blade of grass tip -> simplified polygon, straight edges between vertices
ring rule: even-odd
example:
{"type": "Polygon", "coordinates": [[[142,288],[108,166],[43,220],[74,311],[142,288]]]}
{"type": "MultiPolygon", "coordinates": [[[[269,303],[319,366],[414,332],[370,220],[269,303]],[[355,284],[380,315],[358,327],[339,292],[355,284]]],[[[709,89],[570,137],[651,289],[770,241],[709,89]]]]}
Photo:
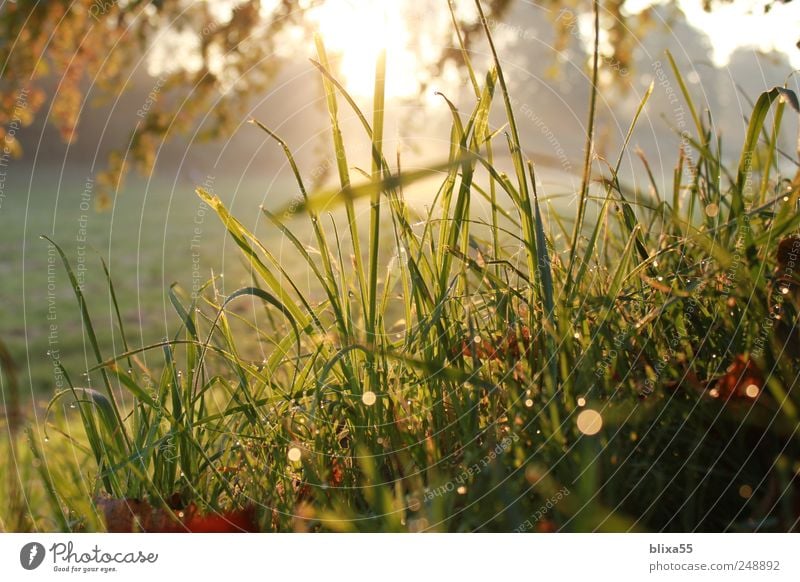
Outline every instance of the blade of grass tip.
{"type": "MultiPolygon", "coordinates": [[[[43,239],[47,241],[57,250],[67,274],[78,302],[83,323],[98,364],[104,362],[88,309],[88,305],[83,294],[81,286],[78,281],[65,254],[59,245],[45,235],[41,235],[43,239]]],[[[119,430],[126,448],[130,451],[131,443],[115,398],[107,370],[101,368],[100,373],[107,391],[107,395],[119,426],[119,430]]]]}
{"type": "Polygon", "coordinates": [[[776,87],[764,92],[760,95],[752,112],[748,126],[746,136],[737,171],[737,178],[731,202],[730,219],[737,219],[745,212],[745,201],[752,191],[752,185],[753,160],[759,140],[760,133],[770,108],[775,100],[782,95],[781,88],[776,87]]]}
{"type": "MultiPolygon", "coordinates": [[[[487,72],[485,85],[479,93],[476,86],[476,97],[479,103],[476,114],[473,136],[472,150],[478,153],[481,145],[485,145],[487,163],[494,166],[494,158],[489,126],[490,111],[497,79],[497,70],[493,67],[487,72]]],[[[498,256],[500,246],[499,237],[499,226],[497,196],[497,182],[490,171],[489,176],[489,200],[491,212],[492,236],[492,254],[498,256]]],[[[502,321],[503,314],[498,312],[498,322],[502,321]]],[[[468,54],[463,57],[468,60],[468,54]]],[[[496,271],[499,275],[499,265],[496,271]]],[[[501,299],[498,294],[498,301],[501,299]]]]}
{"type": "Polygon", "coordinates": [[[757,200],[760,205],[766,200],[770,174],[775,158],[775,153],[785,105],[783,101],[780,100],[775,112],[773,126],[767,141],[768,145],[767,150],[767,157],[764,163],[761,181],[761,186],[757,200]]]}
{"type": "MultiPolygon", "coordinates": [[[[325,276],[320,273],[316,265],[297,238],[278,219],[275,215],[262,208],[265,214],[284,234],[290,238],[295,246],[301,253],[306,262],[312,269],[328,295],[336,314],[341,314],[341,300],[331,261],[331,254],[325,231],[319,221],[317,212],[312,208],[309,209],[312,226],[320,252],[325,276]]],[[[283,139],[257,120],[251,118],[251,122],[266,133],[281,146],[293,172],[304,202],[308,203],[309,197],[300,172],[292,152],[288,145],[283,139]]]]}
{"type": "MultiPolygon", "coordinates": [[[[594,248],[598,239],[601,225],[608,208],[611,197],[611,186],[606,187],[606,197],[596,222],[585,252],[583,260],[574,281],[573,289],[580,289],[580,285],[584,277],[591,259],[594,248]]],[[[636,111],[621,148],[614,170],[613,180],[618,184],[618,175],[625,152],[639,118],[654,89],[654,82],[651,82],[636,111]]],[[[623,200],[623,204],[628,204],[620,190],[620,196],[623,200]]],[[[634,227],[630,224],[629,229],[634,227]]]]}
{"type": "Polygon", "coordinates": [[[264,263],[254,247],[249,243],[255,244],[263,252],[268,253],[256,237],[236,219],[232,216],[219,197],[208,192],[201,188],[197,188],[195,192],[209,207],[213,209],[246,257],[250,265],[258,273],[284,305],[288,307],[301,328],[305,328],[309,323],[309,318],[291,297],[288,291],[264,263]]]}
{"type": "Polygon", "coordinates": [[[570,297],[573,286],[572,277],[579,239],[583,226],[590,180],[592,160],[594,145],[594,137],[599,66],[599,38],[600,34],[599,17],[599,0],[593,0],[592,4],[594,20],[594,39],[591,94],[590,95],[589,114],[585,147],[582,181],[576,221],[574,227],[570,250],[565,287],[567,292],[570,297]]]}
{"type": "MultiPolygon", "coordinates": [[[[687,87],[678,67],[671,52],[667,49],[665,52],[672,70],[678,82],[681,91],[689,109],[692,118],[698,133],[698,137],[705,140],[705,132],[693,101],[688,91],[687,87]]],[[[707,147],[707,143],[704,141],[703,145],[707,147]]]]}
{"type": "Polygon", "coordinates": [[[176,293],[176,290],[179,284],[176,282],[171,284],[168,291],[169,298],[172,305],[190,336],[196,341],[199,339],[194,321],[194,319],[191,314],[182,304],[176,293]]]}
{"type": "MultiPolygon", "coordinates": [[[[530,226],[531,214],[530,193],[527,182],[527,178],[519,134],[508,88],[495,45],[480,0],[475,0],[481,23],[491,51],[495,69],[503,98],[510,130],[509,142],[519,187],[519,197],[522,203],[519,209],[523,223],[527,223],[526,236],[532,235],[530,226]]],[[[531,238],[526,245],[528,266],[532,278],[535,271],[535,238],[531,238]]]]}
{"type": "MultiPolygon", "coordinates": [[[[373,344],[376,337],[377,281],[380,241],[381,200],[382,191],[376,188],[371,197],[370,232],[369,277],[369,311],[367,315],[367,344],[373,344]]],[[[381,50],[376,63],[373,108],[373,149],[376,153],[372,161],[372,181],[378,183],[382,180],[383,137],[385,98],[386,60],[386,50],[381,50]]]]}
{"type": "Polygon", "coordinates": [[[514,147],[513,154],[519,165],[518,172],[518,176],[522,178],[520,181],[520,191],[524,197],[528,197],[527,182],[524,172],[524,165],[522,158],[519,134],[511,102],[510,95],[494,42],[480,0],[475,0],[475,2],[486,37],[489,45],[497,74],[498,80],[503,96],[510,129],[511,137],[514,147]]]}
{"type": "MultiPolygon", "coordinates": [[[[371,197],[370,209],[369,270],[368,293],[368,311],[366,315],[366,344],[373,347],[380,334],[377,328],[377,315],[378,293],[377,287],[381,223],[381,198],[384,192],[376,187],[371,197]]],[[[383,140],[385,105],[386,57],[386,49],[379,52],[375,67],[374,91],[373,95],[372,172],[372,181],[379,184],[382,180],[383,156],[383,140]]],[[[367,355],[368,370],[366,391],[373,390],[378,391],[378,380],[375,363],[375,356],[374,351],[370,350],[367,355]]]]}
{"type": "Polygon", "coordinates": [[[538,193],[533,162],[529,161],[528,166],[534,197],[534,215],[537,244],[537,273],[542,290],[546,315],[552,324],[554,315],[554,293],[552,273],[552,267],[547,247],[547,242],[543,226],[543,222],[538,199],[538,193]]]}
{"type": "MultiPolygon", "coordinates": [[[[555,335],[557,332],[555,320],[555,309],[552,267],[548,251],[546,236],[544,230],[542,217],[538,200],[538,193],[533,162],[528,161],[528,168],[533,192],[534,208],[534,218],[536,234],[537,276],[541,290],[547,320],[550,328],[546,333],[545,343],[547,347],[547,360],[551,378],[551,389],[554,394],[559,386],[559,380],[558,361],[555,335]]],[[[550,412],[555,427],[561,427],[555,406],[550,412]]],[[[563,442],[563,435],[560,428],[556,428],[556,437],[563,442]]],[[[569,395],[564,394],[566,399],[569,395]]]]}
{"type": "MultiPolygon", "coordinates": [[[[101,262],[107,281],[110,295],[120,333],[121,339],[123,346],[123,350],[127,352],[129,349],[123,321],[119,307],[114,285],[106,261],[101,257],[101,262]]],[[[129,367],[132,367],[130,360],[129,363],[128,361],[129,367]]]]}
{"type": "Polygon", "coordinates": [[[438,251],[441,255],[440,260],[439,286],[441,295],[439,300],[445,300],[444,291],[450,287],[448,283],[452,262],[452,249],[458,248],[460,240],[465,252],[469,233],[467,220],[469,212],[470,195],[474,170],[473,158],[470,154],[467,144],[470,128],[473,127],[478,108],[469,121],[467,130],[462,124],[458,110],[455,106],[445,95],[438,93],[445,101],[450,109],[453,120],[453,128],[451,148],[451,157],[460,157],[465,160],[461,165],[461,175],[455,207],[450,218],[450,201],[456,173],[455,167],[447,179],[448,188],[442,199],[442,214],[443,220],[438,251]]]}
{"type": "MultiPolygon", "coordinates": [[[[354,112],[361,123],[371,144],[373,140],[373,130],[361,109],[342,84],[324,67],[317,61],[310,59],[311,64],[316,67],[323,77],[329,81],[339,92],[354,112]]],[[[381,153],[377,151],[373,143],[372,148],[372,160],[383,168],[384,177],[390,176],[391,172],[388,163],[381,153]]]]}
{"type": "MultiPolygon", "coordinates": [[[[323,260],[325,270],[321,271],[318,265],[314,262],[305,246],[297,237],[292,230],[285,225],[273,214],[264,208],[261,208],[262,212],[280,231],[283,235],[287,237],[309,267],[324,290],[330,302],[337,320],[341,325],[343,330],[345,329],[340,298],[338,294],[339,289],[329,256],[327,261],[323,260]]],[[[309,304],[308,308],[317,327],[323,327],[313,310],[309,304]]]]}
{"type": "Polygon", "coordinates": [[[658,203],[662,203],[662,199],[650,165],[647,159],[643,150],[637,148],[636,153],[645,169],[647,175],[656,200],[658,203]]]}
{"type": "MultiPolygon", "coordinates": [[[[778,141],[778,136],[781,124],[782,113],[786,103],[800,116],[800,102],[795,92],[784,87],[777,86],[773,89],[779,92],[779,105],[775,117],[771,139],[769,143],[768,156],[767,173],[769,169],[769,163],[773,161],[775,157],[775,152],[780,152],[778,141]]],[[[798,129],[797,150],[796,151],[798,159],[800,161],[800,126],[798,129]]],[[[766,187],[767,181],[765,177],[764,182],[765,186],[765,191],[760,201],[762,204],[766,199],[766,187]]],[[[776,159],[774,163],[777,171],[778,167],[776,159]]]]}
{"type": "Polygon", "coordinates": [[[497,80],[500,85],[500,90],[503,96],[509,128],[511,134],[510,138],[513,146],[511,152],[517,174],[520,195],[523,200],[530,200],[530,194],[528,190],[528,181],[525,175],[525,164],[523,159],[516,119],[514,115],[514,110],[511,104],[511,95],[508,90],[505,74],[503,72],[491,32],[489,28],[489,24],[483,11],[480,0],[475,0],[483,30],[492,53],[492,58],[497,75],[497,80]]]}
{"type": "Polygon", "coordinates": [[[453,2],[453,0],[448,0],[448,8],[455,33],[457,37],[462,57],[467,68],[470,79],[476,98],[480,96],[480,88],[464,41],[461,32],[461,28],[455,13],[453,2]]]}
{"type": "Polygon", "coordinates": [[[681,224],[682,222],[680,214],[681,184],[682,184],[683,172],[686,157],[685,148],[681,145],[679,149],[679,157],[673,173],[673,189],[671,215],[671,224],[676,230],[676,232],[679,236],[683,230],[681,224]]]}
{"type": "MultiPolygon", "coordinates": [[[[343,190],[349,189],[351,185],[345,147],[338,119],[338,109],[336,93],[333,84],[323,75],[323,87],[325,92],[330,121],[338,172],[340,180],[340,185],[343,190]]],[[[366,281],[363,260],[354,207],[352,199],[345,198],[346,211],[353,249],[356,272],[363,312],[366,316],[368,312],[367,307],[367,298],[366,281]]],[[[315,42],[321,66],[326,69],[330,70],[327,54],[320,34],[315,34],[315,42]]]]}

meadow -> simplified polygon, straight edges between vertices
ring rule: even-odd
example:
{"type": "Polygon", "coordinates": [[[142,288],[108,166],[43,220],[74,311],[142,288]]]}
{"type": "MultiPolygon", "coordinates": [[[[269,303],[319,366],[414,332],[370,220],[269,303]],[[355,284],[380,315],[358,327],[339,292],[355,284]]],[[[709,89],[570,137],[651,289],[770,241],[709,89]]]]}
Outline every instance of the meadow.
{"type": "MultiPolygon", "coordinates": [[[[54,361],[64,387],[2,446],[11,470],[1,487],[3,528],[69,531],[797,531],[800,515],[797,369],[798,357],[798,181],[796,153],[778,149],[782,118],[797,113],[797,96],[782,87],[761,94],[753,106],[744,143],[724,145],[739,152],[737,165],[723,163],[723,146],[674,65],[668,80],[690,111],[694,130],[677,153],[672,190],[626,187],[632,180],[620,173],[628,141],[611,161],[593,158],[596,90],[588,106],[582,183],[573,213],[559,212],[537,178],[536,160],[526,158],[507,84],[487,26],[483,30],[493,64],[479,71],[464,49],[465,80],[474,90],[474,109],[461,112],[442,95],[453,113],[449,147],[429,168],[407,170],[383,148],[385,66],[378,59],[372,110],[363,112],[331,71],[323,42],[317,38],[318,68],[325,92],[339,184],[329,190],[309,191],[290,144],[254,119],[285,157],[296,178],[295,197],[272,205],[227,208],[220,184],[196,192],[242,255],[241,286],[213,277],[194,292],[184,284],[150,291],[159,326],[168,323],[168,337],[140,342],[137,321],[127,321],[129,269],[147,269],[147,259],[121,251],[104,289],[82,286],[70,237],[47,237],[73,296],[73,331],[82,330],[88,364],[54,361]],[[359,118],[370,156],[351,160],[338,123],[345,109],[359,118]],[[435,178],[437,186],[427,214],[406,204],[405,191],[435,178]],[[507,174],[494,161],[503,151],[514,163],[507,174]],[[506,112],[502,126],[489,123],[492,108],[506,112]],[[246,226],[260,212],[259,235],[246,226]]],[[[187,263],[191,256],[177,245],[153,264],[187,263]]],[[[651,86],[630,124],[632,132],[653,90],[651,86]]],[[[596,48],[591,75],[596,82],[600,58],[596,48]]]]}

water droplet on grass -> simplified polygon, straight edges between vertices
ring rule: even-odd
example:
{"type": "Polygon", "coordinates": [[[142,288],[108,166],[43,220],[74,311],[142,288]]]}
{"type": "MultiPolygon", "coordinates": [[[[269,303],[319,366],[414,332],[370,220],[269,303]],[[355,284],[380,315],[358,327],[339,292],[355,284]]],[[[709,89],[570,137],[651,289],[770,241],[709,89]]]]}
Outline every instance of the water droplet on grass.
{"type": "Polygon", "coordinates": [[[584,434],[590,436],[597,434],[601,430],[603,422],[602,421],[602,416],[596,411],[591,409],[587,409],[578,414],[577,421],[577,426],[579,431],[584,434]]]}

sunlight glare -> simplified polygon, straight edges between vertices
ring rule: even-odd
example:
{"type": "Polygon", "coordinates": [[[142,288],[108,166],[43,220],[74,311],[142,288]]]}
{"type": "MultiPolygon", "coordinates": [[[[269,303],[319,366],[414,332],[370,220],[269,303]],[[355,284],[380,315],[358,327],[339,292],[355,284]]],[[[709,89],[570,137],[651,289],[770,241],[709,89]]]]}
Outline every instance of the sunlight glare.
{"type": "Polygon", "coordinates": [[[387,97],[400,97],[412,95],[418,89],[416,59],[409,48],[410,38],[406,16],[402,8],[403,2],[388,2],[384,0],[330,0],[315,8],[310,14],[310,19],[316,26],[332,59],[336,58],[338,69],[337,73],[342,79],[348,91],[357,96],[371,96],[373,92],[375,64],[381,50],[387,50],[387,97]]]}

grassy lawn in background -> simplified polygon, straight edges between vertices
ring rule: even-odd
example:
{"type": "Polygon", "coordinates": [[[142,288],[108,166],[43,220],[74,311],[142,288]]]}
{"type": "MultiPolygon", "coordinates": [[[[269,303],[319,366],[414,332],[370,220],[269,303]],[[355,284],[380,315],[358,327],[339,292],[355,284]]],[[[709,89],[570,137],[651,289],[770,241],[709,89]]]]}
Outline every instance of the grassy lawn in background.
{"type": "MultiPolygon", "coordinates": [[[[173,178],[156,175],[149,182],[133,176],[118,196],[113,211],[96,213],[88,175],[71,172],[60,178],[60,168],[37,167],[32,189],[28,194],[29,168],[11,165],[6,188],[7,194],[3,209],[4,226],[0,238],[0,251],[4,257],[0,282],[4,304],[0,314],[1,335],[18,367],[22,389],[30,396],[50,397],[55,392],[53,364],[47,353],[58,349],[63,363],[70,369],[79,370],[92,361],[86,345],[72,290],[52,249],[39,235],[46,234],[61,244],[75,266],[88,296],[93,297],[91,308],[96,320],[98,338],[113,351],[119,348],[119,337],[112,333],[114,327],[107,283],[101,260],[105,260],[117,285],[116,292],[125,324],[132,333],[130,340],[138,344],[151,343],[167,336],[174,316],[165,290],[175,281],[190,291],[193,285],[207,280],[213,270],[232,278],[231,285],[241,286],[248,278],[236,252],[224,253],[224,230],[193,193],[195,185],[184,179],[173,189],[173,178]],[[57,325],[57,335],[51,335],[51,324],[57,325]]],[[[215,184],[229,200],[236,196],[243,207],[259,206],[264,192],[255,179],[241,186],[234,180],[219,179],[215,184]]]]}

